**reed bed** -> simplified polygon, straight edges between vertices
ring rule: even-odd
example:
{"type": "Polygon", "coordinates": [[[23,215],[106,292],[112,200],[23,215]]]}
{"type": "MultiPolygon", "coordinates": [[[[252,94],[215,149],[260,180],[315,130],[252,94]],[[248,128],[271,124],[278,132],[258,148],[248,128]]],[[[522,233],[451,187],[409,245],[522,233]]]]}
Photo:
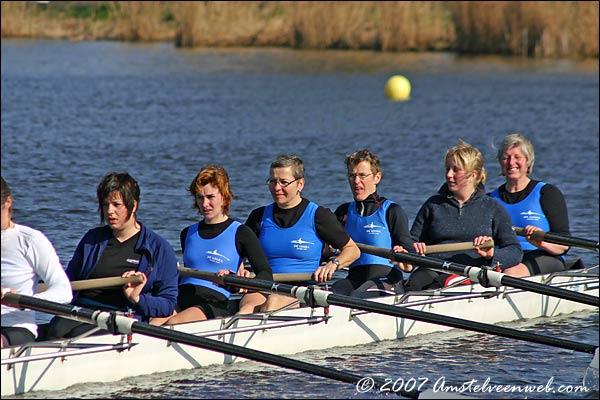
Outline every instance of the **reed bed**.
{"type": "Polygon", "coordinates": [[[384,51],[453,51],[463,54],[494,54],[562,58],[598,58],[599,1],[392,1],[388,2],[366,1],[226,1],[180,2],[146,1],[49,2],[45,4],[33,2],[2,1],[1,37],[26,37],[86,40],[172,41],[180,47],[211,46],[281,46],[305,49],[364,49],[384,51]]]}

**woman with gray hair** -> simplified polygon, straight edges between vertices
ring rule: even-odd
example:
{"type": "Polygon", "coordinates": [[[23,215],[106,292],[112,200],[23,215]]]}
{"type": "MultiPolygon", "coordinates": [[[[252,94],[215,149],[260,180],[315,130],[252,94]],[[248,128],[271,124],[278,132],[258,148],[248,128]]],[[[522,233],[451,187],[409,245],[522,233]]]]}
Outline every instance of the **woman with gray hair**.
{"type": "Polygon", "coordinates": [[[562,234],[570,235],[568,215],[566,204],[563,194],[556,186],[530,178],[535,160],[535,155],[532,143],[525,137],[517,132],[506,136],[498,150],[497,156],[506,182],[489,195],[498,200],[509,212],[514,226],[524,229],[526,236],[519,238],[524,254],[522,262],[506,271],[514,276],[522,277],[559,271],[565,269],[565,263],[564,256],[570,247],[533,239],[532,234],[536,231],[549,231],[562,234]]]}

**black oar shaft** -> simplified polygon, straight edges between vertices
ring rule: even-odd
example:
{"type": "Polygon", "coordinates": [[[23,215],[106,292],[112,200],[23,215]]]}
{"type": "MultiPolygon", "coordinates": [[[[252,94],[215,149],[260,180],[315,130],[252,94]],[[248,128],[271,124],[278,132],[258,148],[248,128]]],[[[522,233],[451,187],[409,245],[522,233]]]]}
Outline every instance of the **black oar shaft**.
{"type": "MultiPolygon", "coordinates": [[[[555,233],[551,232],[537,231],[532,234],[533,239],[567,246],[571,246],[599,252],[600,245],[599,241],[589,240],[555,233]]],[[[526,236],[524,228],[513,227],[513,229],[518,236],[526,236]]]]}
{"type": "MultiPolygon", "coordinates": [[[[466,276],[477,282],[478,271],[482,271],[480,267],[471,267],[455,263],[409,253],[396,253],[391,250],[363,244],[357,243],[359,249],[363,252],[405,263],[416,265],[444,273],[452,273],[466,276]]],[[[540,294],[577,302],[597,307],[600,306],[600,301],[598,297],[583,293],[575,292],[564,289],[529,281],[493,271],[486,271],[494,286],[498,286],[503,285],[529,291],[540,294]]]]}
{"type": "Polygon", "coordinates": [[[250,279],[229,275],[217,279],[214,274],[206,273],[204,278],[235,287],[243,287],[255,290],[264,290],[291,296],[307,303],[314,302],[320,306],[334,305],[397,317],[425,322],[483,333],[489,333],[509,338],[523,340],[571,350],[593,354],[598,346],[526,332],[506,327],[470,321],[462,319],[398,306],[383,304],[353,297],[340,295],[321,290],[295,286],[254,279],[250,279]]]}
{"type": "MultiPolygon", "coordinates": [[[[107,329],[107,321],[113,318],[115,327],[120,334],[138,333],[157,338],[201,348],[286,368],[348,383],[356,384],[364,377],[352,373],[333,369],[277,355],[203,337],[141,322],[131,318],[107,312],[99,311],[71,305],[65,305],[33,297],[11,293],[6,293],[1,303],[15,307],[27,308],[70,318],[96,325],[103,329],[107,329]]],[[[403,390],[397,394],[407,397],[417,398],[420,392],[403,390]]],[[[387,383],[379,380],[374,380],[376,389],[387,383]]]]}

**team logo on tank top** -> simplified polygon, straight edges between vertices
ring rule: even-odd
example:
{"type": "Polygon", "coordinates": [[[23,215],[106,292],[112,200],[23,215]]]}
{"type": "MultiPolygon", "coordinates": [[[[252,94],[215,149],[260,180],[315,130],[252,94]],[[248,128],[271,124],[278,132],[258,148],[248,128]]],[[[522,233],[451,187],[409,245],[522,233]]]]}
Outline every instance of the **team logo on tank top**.
{"type": "Polygon", "coordinates": [[[207,257],[208,260],[213,263],[220,264],[230,261],[231,260],[227,257],[219,253],[217,249],[216,249],[212,251],[206,251],[207,257]]]}
{"type": "Polygon", "coordinates": [[[381,229],[385,227],[377,225],[372,222],[362,227],[365,228],[365,232],[368,234],[375,235],[377,235],[381,233],[381,229]]]}
{"type": "Polygon", "coordinates": [[[305,251],[310,249],[310,245],[314,245],[314,242],[305,241],[300,238],[296,240],[292,240],[291,243],[293,244],[293,248],[297,250],[305,251]]]}
{"type": "Polygon", "coordinates": [[[524,220],[531,221],[539,221],[542,216],[540,213],[537,213],[531,210],[529,210],[525,212],[521,212],[520,214],[524,220]]]}

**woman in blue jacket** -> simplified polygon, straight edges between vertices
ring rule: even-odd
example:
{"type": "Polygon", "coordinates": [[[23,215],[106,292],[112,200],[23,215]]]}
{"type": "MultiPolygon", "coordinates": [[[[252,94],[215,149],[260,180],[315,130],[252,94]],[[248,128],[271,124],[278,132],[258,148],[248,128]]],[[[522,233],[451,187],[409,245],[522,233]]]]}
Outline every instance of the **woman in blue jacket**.
{"type": "MultiPolygon", "coordinates": [[[[143,322],[152,322],[152,318],[169,316],[173,314],[177,299],[178,268],[176,258],[173,248],[166,240],[138,221],[136,214],[140,199],[140,190],[137,182],[127,173],[109,173],[102,180],[97,189],[97,197],[101,222],[107,222],[104,226],[89,230],[80,241],[66,271],[70,281],[119,276],[125,277],[138,276],[142,278],[142,283],[129,283],[121,287],[83,290],[75,294],[73,304],[97,309],[121,311],[132,315],[143,322]]],[[[74,337],[90,330],[96,326],[57,317],[50,322],[48,337],[74,337]]]]}

